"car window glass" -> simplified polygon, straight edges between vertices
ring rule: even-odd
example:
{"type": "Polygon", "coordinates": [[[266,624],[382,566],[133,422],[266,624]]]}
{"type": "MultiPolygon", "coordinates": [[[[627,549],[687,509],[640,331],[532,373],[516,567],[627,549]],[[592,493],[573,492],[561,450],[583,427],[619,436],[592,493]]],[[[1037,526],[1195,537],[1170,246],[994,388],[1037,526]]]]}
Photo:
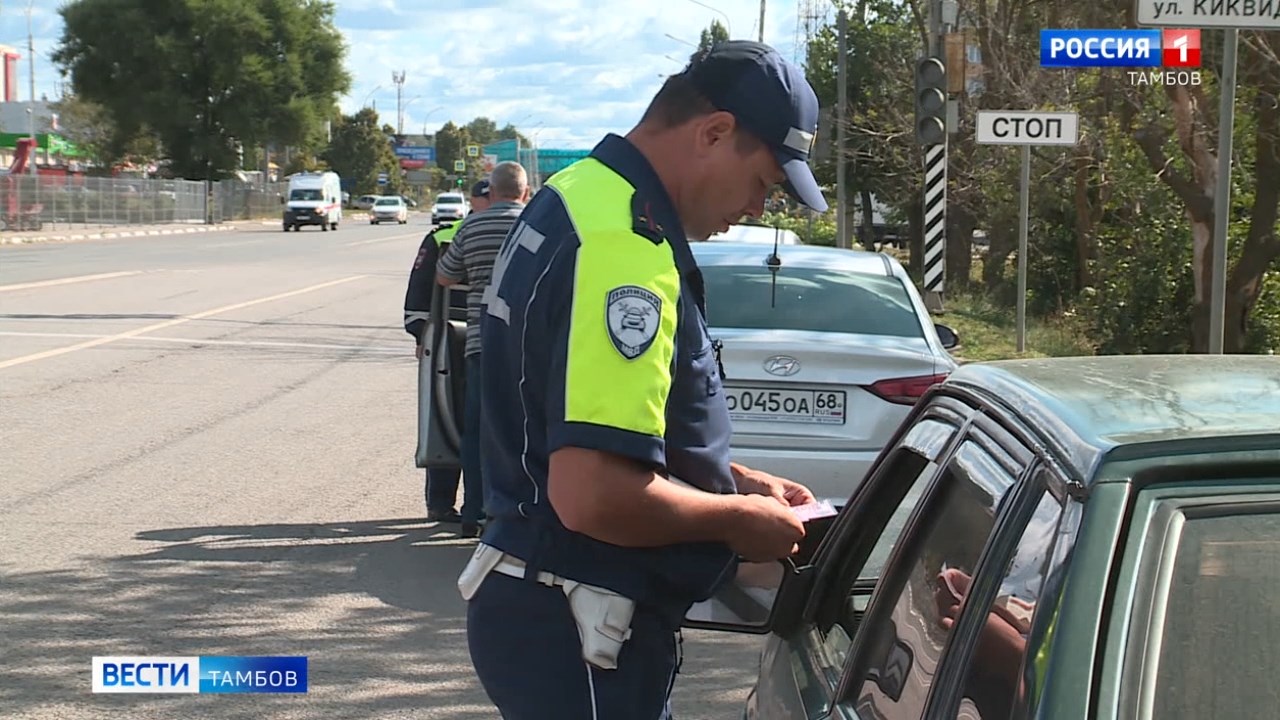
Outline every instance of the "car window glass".
{"type": "Polygon", "coordinates": [[[702,268],[707,298],[707,323],[714,328],[778,329],[922,338],[923,330],[910,296],[900,279],[894,277],[823,269],[784,266],[776,272],[762,266],[725,266],[709,265],[702,268]],[[857,308],[848,312],[831,312],[830,308],[857,308]]]}
{"type": "Polygon", "coordinates": [[[1187,517],[1180,533],[1162,626],[1162,641],[1156,671],[1152,717],[1165,720],[1274,718],[1280,701],[1280,686],[1275,681],[1275,669],[1280,666],[1280,644],[1272,630],[1280,626],[1280,513],[1271,512],[1207,517],[1187,517]]]}
{"type": "Polygon", "coordinates": [[[851,590],[837,622],[827,633],[824,643],[831,667],[837,668],[842,667],[869,601],[874,584],[880,574],[887,559],[899,540],[908,519],[938,468],[934,462],[923,463],[921,471],[910,481],[911,485],[901,503],[893,512],[858,575],[859,585],[851,590]]]}
{"type": "Polygon", "coordinates": [[[837,673],[843,665],[870,595],[867,585],[873,588],[886,560],[898,541],[906,523],[927,486],[939,469],[934,461],[939,458],[958,429],[955,425],[935,419],[921,419],[916,422],[901,440],[895,454],[882,472],[889,473],[889,480],[897,487],[907,487],[906,491],[882,527],[878,529],[878,536],[865,562],[852,577],[858,578],[856,587],[848,589],[836,623],[823,636],[823,650],[828,667],[837,673]]]}
{"type": "MultiPolygon", "coordinates": [[[[1032,623],[1043,592],[1063,511],[1063,504],[1046,491],[1041,497],[1004,570],[996,598],[985,609],[986,620],[965,672],[958,717],[968,719],[1005,720],[1011,717],[1025,717],[1025,698],[1031,689],[1026,682],[1036,683],[1039,675],[1033,670],[1028,678],[1024,672],[1032,623]],[[1011,715],[1016,707],[1020,711],[1018,715],[1011,715]]],[[[953,584],[967,584],[968,578],[955,577],[953,584]]]]}
{"type": "Polygon", "coordinates": [[[1015,479],[985,448],[967,440],[948,464],[916,523],[911,544],[876,590],[871,602],[878,606],[887,602],[891,608],[887,622],[870,622],[856,638],[865,648],[869,665],[866,676],[855,681],[854,696],[859,714],[889,720],[921,717],[939,660],[968,588],[963,578],[970,577],[995,526],[996,512],[1015,479]]]}

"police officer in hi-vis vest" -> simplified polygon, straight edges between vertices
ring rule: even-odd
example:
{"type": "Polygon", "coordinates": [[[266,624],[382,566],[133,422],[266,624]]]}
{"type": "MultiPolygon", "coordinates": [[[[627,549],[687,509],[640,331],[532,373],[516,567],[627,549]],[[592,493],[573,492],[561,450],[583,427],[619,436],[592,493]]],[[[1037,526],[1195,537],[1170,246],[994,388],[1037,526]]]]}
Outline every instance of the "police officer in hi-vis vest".
{"type": "Polygon", "coordinates": [[[482,324],[483,392],[482,451],[492,519],[458,585],[468,604],[468,639],[473,664],[485,690],[507,720],[657,720],[670,716],[668,699],[680,664],[678,630],[687,610],[733,576],[739,558],[762,562],[791,555],[805,532],[791,506],[814,501],[805,486],[729,462],[730,418],[721,387],[718,352],[707,332],[702,278],[689,245],[749,216],[760,216],[770,191],[780,183],[799,201],[821,212],[827,206],[807,163],[818,121],[818,102],[802,71],[764,44],[733,40],[695,56],[684,71],[667,79],[639,123],[626,137],[609,135],[584,159],[550,178],[513,226],[495,263],[482,324]]]}

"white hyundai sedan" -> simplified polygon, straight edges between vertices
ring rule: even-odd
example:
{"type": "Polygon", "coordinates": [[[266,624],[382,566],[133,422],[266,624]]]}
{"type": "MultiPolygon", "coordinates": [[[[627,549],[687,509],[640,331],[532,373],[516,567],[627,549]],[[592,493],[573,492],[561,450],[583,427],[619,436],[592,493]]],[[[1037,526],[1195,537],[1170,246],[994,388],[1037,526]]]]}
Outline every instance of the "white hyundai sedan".
{"type": "Polygon", "coordinates": [[[704,280],[708,326],[721,351],[723,386],[734,426],[733,460],[804,483],[819,497],[842,503],[847,500],[911,408],[929,387],[944,380],[958,365],[947,351],[959,344],[952,329],[933,323],[907,272],[893,257],[878,253],[799,245],[772,247],[755,244],[718,242],[692,244],[704,280]]]}

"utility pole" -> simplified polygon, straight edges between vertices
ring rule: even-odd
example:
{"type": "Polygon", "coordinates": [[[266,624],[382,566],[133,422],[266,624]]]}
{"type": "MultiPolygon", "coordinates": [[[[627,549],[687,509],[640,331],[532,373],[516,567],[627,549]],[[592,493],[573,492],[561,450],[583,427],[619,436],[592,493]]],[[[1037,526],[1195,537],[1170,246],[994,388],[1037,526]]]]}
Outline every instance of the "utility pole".
{"type": "Polygon", "coordinates": [[[761,0],[760,7],[759,38],[758,38],[759,42],[764,43],[764,28],[766,16],[766,0],[761,0]]]}
{"type": "Polygon", "coordinates": [[[839,248],[848,248],[846,195],[845,164],[846,135],[848,102],[847,93],[847,17],[843,4],[838,7],[838,106],[835,115],[837,130],[837,141],[835,152],[837,175],[837,232],[836,243],[839,248]]]}
{"type": "Polygon", "coordinates": [[[396,130],[397,134],[403,134],[403,121],[402,92],[406,74],[403,70],[401,71],[393,71],[393,82],[396,86],[397,102],[397,121],[396,130]]]}
{"type": "Polygon", "coordinates": [[[34,112],[36,99],[35,92],[35,70],[34,66],[35,58],[32,27],[33,0],[29,0],[26,13],[28,34],[29,71],[29,97],[31,104],[28,109],[28,126],[29,136],[33,143],[31,148],[28,162],[30,175],[37,175],[36,150],[36,137],[34,117],[34,112]]]}
{"type": "Polygon", "coordinates": [[[35,89],[35,70],[34,66],[35,58],[33,39],[32,24],[33,0],[28,0],[27,13],[28,44],[29,60],[29,97],[32,102],[36,102],[35,89]]]}

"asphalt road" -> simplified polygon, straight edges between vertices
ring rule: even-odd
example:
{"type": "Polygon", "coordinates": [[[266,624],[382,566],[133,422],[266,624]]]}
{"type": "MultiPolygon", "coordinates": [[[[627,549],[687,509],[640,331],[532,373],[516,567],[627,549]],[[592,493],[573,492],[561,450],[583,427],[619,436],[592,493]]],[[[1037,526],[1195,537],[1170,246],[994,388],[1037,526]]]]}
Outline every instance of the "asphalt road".
{"type": "MultiPolygon", "coordinates": [[[[275,224],[213,234],[0,247],[0,718],[263,718],[496,718],[474,677],[465,644],[464,607],[453,582],[474,545],[447,527],[424,522],[421,472],[413,467],[416,362],[400,321],[405,279],[427,222],[419,215],[407,226],[347,224],[335,232],[282,233],[275,224]],[[307,695],[92,695],[89,660],[96,655],[308,655],[311,687],[307,695]]],[[[737,718],[756,668],[759,639],[687,632],[685,669],[674,702],[680,718],[737,718]]]]}

